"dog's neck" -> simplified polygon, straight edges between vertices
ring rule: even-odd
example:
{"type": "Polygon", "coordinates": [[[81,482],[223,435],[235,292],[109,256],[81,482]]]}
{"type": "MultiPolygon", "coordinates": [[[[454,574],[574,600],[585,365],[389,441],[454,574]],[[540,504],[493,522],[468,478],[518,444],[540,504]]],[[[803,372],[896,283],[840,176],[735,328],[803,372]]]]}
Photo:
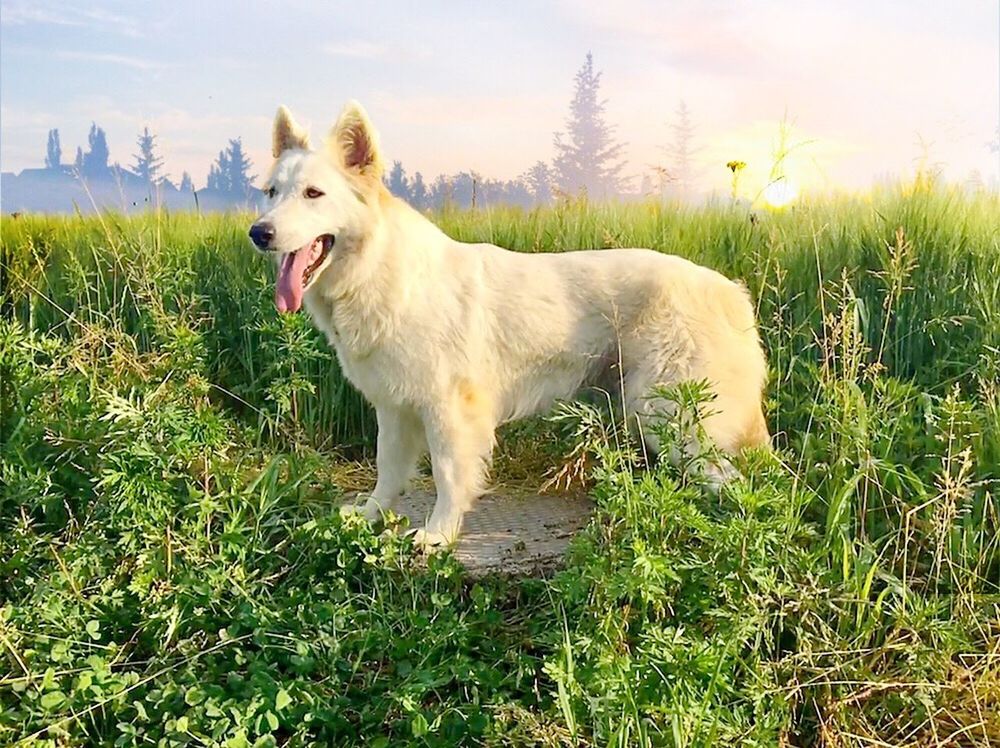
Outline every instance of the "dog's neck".
{"type": "Polygon", "coordinates": [[[409,303],[404,280],[407,272],[420,272],[431,257],[433,249],[443,236],[439,228],[404,202],[384,191],[378,195],[376,205],[371,206],[371,224],[365,234],[347,238],[338,256],[316,281],[305,297],[306,306],[317,325],[327,333],[340,352],[361,358],[383,341],[388,331],[397,329],[395,318],[409,303]],[[329,321],[333,326],[333,330],[325,328],[329,321]]]}

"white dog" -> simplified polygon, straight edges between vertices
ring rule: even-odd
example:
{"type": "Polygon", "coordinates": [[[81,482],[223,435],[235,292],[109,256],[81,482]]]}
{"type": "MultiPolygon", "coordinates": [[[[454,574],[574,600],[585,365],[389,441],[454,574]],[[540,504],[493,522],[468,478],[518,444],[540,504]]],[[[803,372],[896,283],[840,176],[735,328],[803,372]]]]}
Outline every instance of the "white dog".
{"type": "MultiPolygon", "coordinates": [[[[276,305],[281,312],[296,312],[303,304],[335,349],[344,373],[375,407],[377,418],[377,482],[365,505],[348,508],[374,520],[405,492],[421,458],[429,449],[437,496],[433,512],[415,540],[424,546],[452,542],[460,531],[463,515],[483,489],[498,424],[544,411],[588,385],[617,386],[622,402],[652,451],[659,446],[644,423],[671,410],[671,402],[649,396],[655,386],[707,379],[715,396],[702,423],[704,431],[724,453],[770,442],[760,403],[767,369],[747,291],[718,273],[678,257],[642,249],[526,254],[486,244],[465,244],[450,239],[428,219],[386,191],[377,136],[363,108],[349,102],[325,142],[316,150],[309,149],[308,136],[282,106],[272,129],[274,164],[265,186],[267,209],[249,231],[254,244],[277,260],[276,305]]],[[[724,461],[711,467],[715,478],[722,481],[734,469],[724,461]]]]}

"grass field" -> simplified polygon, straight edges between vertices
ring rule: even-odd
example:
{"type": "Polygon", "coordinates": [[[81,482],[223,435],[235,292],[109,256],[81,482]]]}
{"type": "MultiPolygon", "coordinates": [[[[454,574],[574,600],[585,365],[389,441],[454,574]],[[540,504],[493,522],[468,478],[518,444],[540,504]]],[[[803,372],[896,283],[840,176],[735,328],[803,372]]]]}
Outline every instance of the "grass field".
{"type": "Polygon", "coordinates": [[[528,213],[502,209],[436,215],[450,235],[527,251],[643,245],[689,257],[746,281],[756,301],[771,368],[767,413],[777,451],[746,456],[745,479],[714,498],[666,465],[647,467],[615,440],[597,413],[581,408],[506,429],[501,438],[495,480],[538,484],[583,465],[597,511],[553,579],[468,579],[447,555],[419,568],[409,540],[337,515],[344,491],[369,486],[373,419],[304,315],[279,317],[272,306],[272,270],[247,247],[247,216],[160,215],[3,219],[0,354],[3,414],[0,517],[0,745],[331,745],[897,746],[1000,745],[1000,200],[939,189],[892,190],[801,204],[782,212],[751,211],[744,206],[566,205],[528,213]]]}

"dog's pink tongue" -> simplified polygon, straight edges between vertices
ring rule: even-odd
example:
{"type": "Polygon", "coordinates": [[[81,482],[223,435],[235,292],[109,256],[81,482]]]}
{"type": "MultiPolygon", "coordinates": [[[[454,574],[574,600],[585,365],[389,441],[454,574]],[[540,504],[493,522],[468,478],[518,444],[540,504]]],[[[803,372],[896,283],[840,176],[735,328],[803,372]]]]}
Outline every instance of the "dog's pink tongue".
{"type": "Polygon", "coordinates": [[[282,257],[276,285],[275,302],[279,312],[296,312],[301,308],[303,293],[303,281],[305,272],[309,265],[312,258],[310,248],[306,247],[301,250],[287,254],[282,257]]]}

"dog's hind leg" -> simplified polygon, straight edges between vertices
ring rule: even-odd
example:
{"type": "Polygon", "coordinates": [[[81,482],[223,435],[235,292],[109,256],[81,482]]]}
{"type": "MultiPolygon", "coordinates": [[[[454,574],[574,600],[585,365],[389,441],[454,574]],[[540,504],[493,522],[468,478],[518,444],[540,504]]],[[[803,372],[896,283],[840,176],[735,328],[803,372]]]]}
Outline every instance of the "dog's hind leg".
{"type": "Polygon", "coordinates": [[[424,528],[415,532],[414,542],[423,547],[452,543],[460,533],[463,516],[473,501],[483,492],[494,443],[496,425],[490,404],[471,385],[460,385],[449,406],[425,417],[425,425],[437,495],[434,508],[424,528]]]}
{"type": "Polygon", "coordinates": [[[363,505],[346,505],[341,508],[342,513],[359,513],[369,520],[375,520],[384,512],[392,508],[395,501],[405,492],[416,473],[419,460],[426,451],[426,441],[423,425],[418,415],[409,409],[392,406],[377,407],[376,412],[378,429],[376,462],[377,470],[376,486],[363,505]]]}

